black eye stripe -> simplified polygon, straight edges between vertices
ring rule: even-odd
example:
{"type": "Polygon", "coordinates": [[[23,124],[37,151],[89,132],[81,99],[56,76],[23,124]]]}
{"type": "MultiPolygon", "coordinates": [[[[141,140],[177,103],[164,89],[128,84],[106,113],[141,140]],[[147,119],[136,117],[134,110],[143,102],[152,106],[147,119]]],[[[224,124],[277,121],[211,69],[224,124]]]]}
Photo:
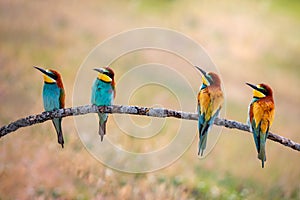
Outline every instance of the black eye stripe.
{"type": "Polygon", "coordinates": [[[58,78],[56,74],[53,74],[52,72],[46,75],[50,76],[49,77],[55,80],[57,80],[57,78],[58,78]]]}
{"type": "Polygon", "coordinates": [[[258,88],[259,90],[258,91],[266,95],[268,94],[268,92],[266,88],[262,87],[258,88]]]}
{"type": "Polygon", "coordinates": [[[109,71],[106,71],[102,73],[108,76],[113,79],[114,78],[114,74],[110,73],[109,71]]]}

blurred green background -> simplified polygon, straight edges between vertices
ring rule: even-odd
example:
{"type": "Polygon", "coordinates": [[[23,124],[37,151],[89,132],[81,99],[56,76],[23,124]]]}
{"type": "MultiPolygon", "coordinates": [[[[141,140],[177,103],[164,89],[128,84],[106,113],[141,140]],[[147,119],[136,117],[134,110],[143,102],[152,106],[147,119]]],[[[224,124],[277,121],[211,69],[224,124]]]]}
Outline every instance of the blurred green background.
{"type": "MultiPolygon", "coordinates": [[[[251,98],[251,90],[245,86],[245,82],[259,83],[264,82],[270,84],[274,91],[276,110],[275,122],[270,130],[300,143],[299,125],[300,113],[300,78],[300,1],[267,0],[263,1],[243,1],[233,0],[229,2],[212,1],[176,0],[152,1],[125,0],[121,1],[91,1],[87,2],[71,1],[36,1],[0,0],[0,126],[24,116],[39,113],[43,110],[41,93],[42,83],[41,75],[32,69],[32,65],[45,66],[58,69],[63,75],[67,98],[66,106],[71,107],[73,86],[78,68],[87,55],[96,45],[114,34],[133,28],[149,26],[155,26],[173,29],[188,35],[204,47],[219,69],[223,80],[227,99],[227,118],[245,122],[247,117],[247,108],[251,98]]],[[[268,140],[267,149],[268,159],[265,169],[260,169],[260,163],[256,158],[252,135],[235,130],[224,129],[217,145],[207,158],[199,160],[195,154],[197,147],[197,139],[180,159],[168,167],[159,171],[145,174],[128,174],[115,171],[102,165],[89,154],[82,144],[74,127],[74,122],[71,117],[63,119],[63,127],[67,145],[62,151],[57,142],[51,122],[21,129],[0,139],[0,199],[171,199],[300,199],[300,153],[268,140]]],[[[115,128],[109,124],[111,132],[115,128]]]]}

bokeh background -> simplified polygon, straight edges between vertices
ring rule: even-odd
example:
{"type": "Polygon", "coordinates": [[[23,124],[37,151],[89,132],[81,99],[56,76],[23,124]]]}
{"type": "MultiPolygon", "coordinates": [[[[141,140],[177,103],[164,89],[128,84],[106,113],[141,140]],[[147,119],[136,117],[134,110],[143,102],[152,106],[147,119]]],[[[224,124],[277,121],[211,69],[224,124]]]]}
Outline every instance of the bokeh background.
{"type": "MultiPolygon", "coordinates": [[[[282,0],[249,2],[234,0],[229,2],[188,0],[140,1],[135,0],[113,1],[91,1],[87,2],[71,1],[16,1],[0,0],[0,126],[24,116],[39,113],[43,110],[41,93],[42,87],[42,76],[31,67],[35,65],[58,69],[63,75],[67,98],[66,106],[71,107],[73,87],[79,67],[90,51],[99,43],[113,35],[128,29],[149,26],[155,26],[173,29],[182,32],[195,40],[204,47],[220,71],[226,93],[226,117],[245,123],[247,116],[247,108],[251,98],[251,91],[244,82],[258,83],[265,82],[273,87],[277,110],[271,131],[299,142],[300,96],[299,86],[300,64],[300,2],[292,0],[287,2],[282,0]]],[[[256,158],[252,135],[236,130],[224,129],[215,149],[204,159],[198,159],[195,152],[197,148],[197,138],[181,158],[168,167],[158,171],[144,174],[127,174],[105,167],[89,154],[79,139],[72,117],[62,120],[66,144],[63,151],[57,143],[53,128],[50,122],[21,129],[0,139],[0,199],[177,199],[300,199],[300,158],[299,153],[269,140],[267,146],[268,160],[264,169],[260,168],[260,163],[256,158]]],[[[172,107],[172,98],[167,98],[161,92],[155,102],[145,102],[150,105],[156,102],[172,107]]],[[[140,94],[135,96],[129,103],[141,105],[146,97],[140,94]]],[[[110,121],[109,130],[113,132],[118,130],[110,121]]],[[[167,133],[176,128],[171,126],[163,130],[167,133]]],[[[134,117],[142,125],[147,120],[134,117]]],[[[188,131],[196,131],[196,121],[188,131]]],[[[153,138],[148,145],[156,145],[153,138]]],[[[149,55],[148,60],[155,59],[149,55]]],[[[141,146],[142,151],[148,149],[141,146]]],[[[166,139],[160,134],[159,138],[166,139]]]]}

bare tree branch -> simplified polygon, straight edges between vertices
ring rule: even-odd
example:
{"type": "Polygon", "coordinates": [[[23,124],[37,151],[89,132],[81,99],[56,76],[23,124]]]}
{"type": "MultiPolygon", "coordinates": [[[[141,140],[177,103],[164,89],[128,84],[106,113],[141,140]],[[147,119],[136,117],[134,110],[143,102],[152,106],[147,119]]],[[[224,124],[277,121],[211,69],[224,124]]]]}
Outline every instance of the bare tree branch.
{"type": "MultiPolygon", "coordinates": [[[[152,108],[133,106],[116,105],[110,106],[101,106],[85,105],[71,108],[61,109],[54,111],[48,112],[44,112],[40,114],[35,115],[31,115],[13,122],[0,128],[0,138],[10,133],[15,131],[20,128],[30,126],[38,123],[42,123],[46,121],[54,118],[80,115],[84,115],[90,113],[99,113],[97,112],[112,113],[125,114],[140,115],[163,118],[168,117],[172,117],[181,119],[192,120],[198,120],[198,115],[195,113],[190,113],[178,111],[162,108],[152,108]]],[[[250,133],[249,126],[239,122],[231,120],[216,118],[214,124],[219,126],[223,126],[227,128],[236,129],[244,131],[250,133]]],[[[293,141],[287,138],[277,135],[273,133],[269,133],[268,138],[269,139],[291,148],[295,150],[300,151],[300,144],[293,141]]]]}

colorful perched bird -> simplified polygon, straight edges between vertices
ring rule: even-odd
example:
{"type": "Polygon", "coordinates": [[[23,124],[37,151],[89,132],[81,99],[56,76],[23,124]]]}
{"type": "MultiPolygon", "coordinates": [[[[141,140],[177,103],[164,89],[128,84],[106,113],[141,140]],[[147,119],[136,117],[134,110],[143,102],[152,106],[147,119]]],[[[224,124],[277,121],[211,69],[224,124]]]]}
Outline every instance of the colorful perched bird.
{"type": "Polygon", "coordinates": [[[207,72],[196,66],[195,67],[203,74],[202,79],[203,83],[198,94],[198,113],[199,117],[198,119],[199,139],[198,156],[200,153],[203,157],[203,153],[206,147],[208,131],[212,126],[216,117],[218,116],[222,106],[224,100],[223,95],[221,88],[221,81],[219,77],[216,73],[211,72],[207,72]]]}
{"type": "MultiPolygon", "coordinates": [[[[108,67],[104,67],[106,68],[93,69],[98,72],[98,76],[94,82],[92,89],[91,103],[94,105],[99,106],[108,106],[113,104],[113,100],[116,94],[115,90],[114,73],[112,69],[108,67]]],[[[108,118],[108,114],[104,113],[100,113],[98,114],[99,118],[99,134],[101,138],[101,141],[103,141],[103,138],[106,133],[106,123],[108,118]]]]}
{"type": "MultiPolygon", "coordinates": [[[[64,108],[65,102],[65,93],[61,76],[57,71],[51,69],[47,69],[45,70],[41,68],[37,67],[33,67],[40,71],[44,74],[44,78],[43,97],[44,109],[47,111],[51,111],[56,110],[62,108],[64,108]]],[[[62,123],[62,118],[54,118],[52,121],[56,130],[58,139],[58,143],[61,144],[62,148],[64,147],[64,140],[62,130],[61,121],[62,123]]]]}
{"type": "Polygon", "coordinates": [[[255,143],[258,154],[258,159],[260,159],[262,163],[262,168],[264,168],[264,163],[266,160],[266,154],[265,150],[266,140],[268,136],[269,130],[274,118],[275,109],[272,89],[268,85],[264,84],[258,84],[257,86],[247,83],[246,84],[253,88],[253,98],[249,106],[248,116],[248,120],[247,120],[254,138],[255,143]]]}

